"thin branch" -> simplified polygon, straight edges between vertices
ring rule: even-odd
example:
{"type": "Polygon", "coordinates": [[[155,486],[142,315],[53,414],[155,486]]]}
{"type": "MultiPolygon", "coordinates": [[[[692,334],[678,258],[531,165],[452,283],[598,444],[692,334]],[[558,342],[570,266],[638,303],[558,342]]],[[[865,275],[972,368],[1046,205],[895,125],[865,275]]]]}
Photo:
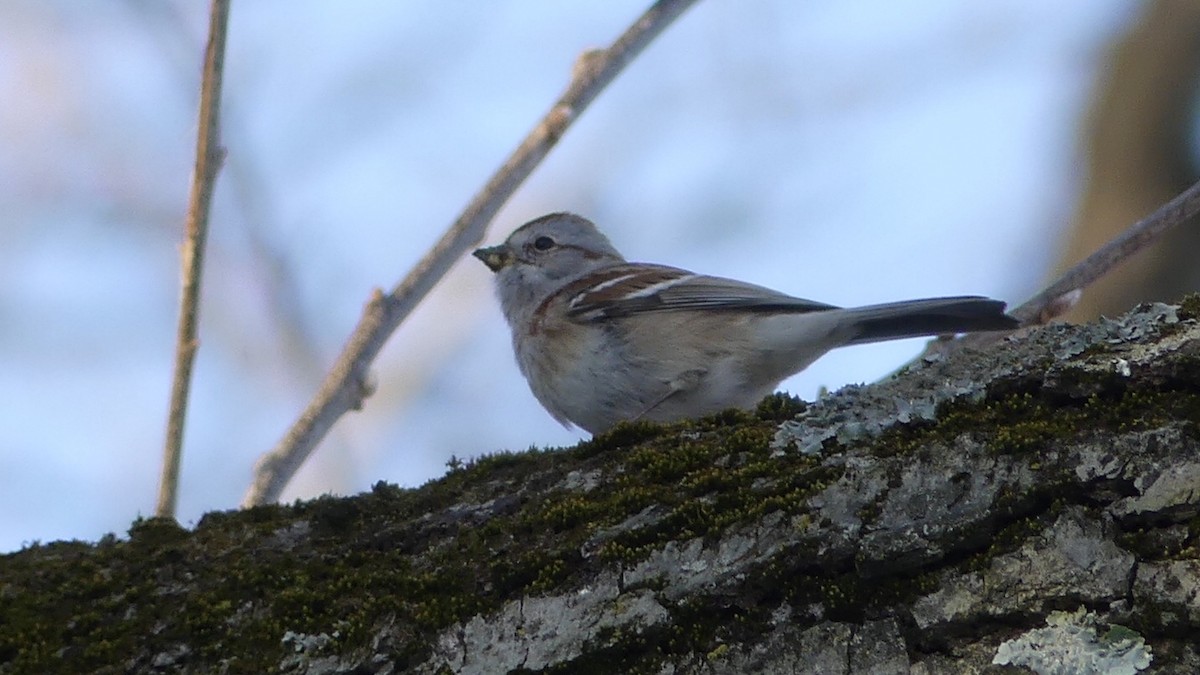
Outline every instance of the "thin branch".
{"type": "Polygon", "coordinates": [[[1164,234],[1200,213],[1200,182],[1197,182],[1149,215],[1131,226],[1087,258],[1070,269],[1042,291],[1013,311],[1012,315],[1026,322],[1031,322],[1046,314],[1046,310],[1059,298],[1073,291],[1084,289],[1116,267],[1160,238],[1164,234]]]}
{"type": "MultiPolygon", "coordinates": [[[[261,274],[255,274],[265,295],[266,319],[271,322],[279,359],[288,364],[289,385],[307,387],[323,378],[327,367],[326,358],[316,347],[311,323],[299,299],[298,271],[272,242],[268,233],[282,230],[277,226],[278,216],[265,188],[261,169],[252,153],[236,153],[226,157],[221,167],[222,184],[230,197],[230,206],[237,209],[245,226],[242,230],[250,255],[248,264],[261,274]]],[[[178,38],[190,31],[190,8],[178,3],[146,2],[139,0],[125,0],[132,13],[147,23],[147,33],[156,39],[163,59],[177,71],[179,82],[190,80],[194,67],[194,49],[178,38]]],[[[315,480],[336,490],[349,484],[353,443],[349,433],[335,433],[325,450],[324,464],[315,480]]],[[[246,129],[225,108],[220,121],[222,145],[245,148],[246,129]]],[[[181,92],[188,96],[191,89],[181,92]]]]}
{"type": "MultiPolygon", "coordinates": [[[[1166,233],[1200,214],[1200,182],[1197,182],[1146,217],[1132,225],[1101,248],[1073,267],[1032,298],[1010,312],[1026,326],[1044,324],[1068,310],[1078,298],[1080,292],[1128,259],[1159,239],[1166,233]]],[[[933,342],[926,351],[944,352],[965,345],[981,345],[999,338],[1003,334],[991,333],[979,333],[966,336],[958,340],[933,342]]]]}
{"type": "Polygon", "coordinates": [[[607,49],[586,52],[578,59],[566,91],[477,195],[435,245],[397,286],[386,294],[377,289],[368,302],[359,323],[313,400],[278,445],[258,461],[253,482],[242,503],[245,507],[277,501],[286,484],[333,425],[347,411],[360,408],[365,397],[371,393],[367,377],[368,369],[389,336],[438,282],[457,259],[483,239],[491,219],[599,93],[639,54],[642,50],[696,0],[659,0],[607,49]]]}
{"type": "Polygon", "coordinates": [[[156,515],[163,517],[175,517],[183,435],[193,362],[198,345],[197,332],[203,263],[212,196],[224,154],[219,138],[219,111],[230,0],[212,0],[209,31],[202,77],[195,165],[190,192],[185,237],[181,251],[182,285],[176,347],[176,357],[156,515]]]}

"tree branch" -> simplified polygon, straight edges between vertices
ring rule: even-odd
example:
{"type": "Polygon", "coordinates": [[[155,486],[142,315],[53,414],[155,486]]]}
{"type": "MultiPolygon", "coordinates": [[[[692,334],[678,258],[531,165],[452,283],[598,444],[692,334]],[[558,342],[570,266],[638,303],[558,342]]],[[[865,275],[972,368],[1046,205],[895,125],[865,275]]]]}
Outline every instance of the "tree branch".
{"type": "Polygon", "coordinates": [[[366,305],[362,318],[313,400],[277,446],[259,460],[253,481],[242,503],[246,507],[276,501],[287,483],[333,425],[347,411],[359,408],[372,389],[367,383],[368,369],[387,339],[462,254],[482,241],[491,219],[585,109],[646,46],[696,0],[659,0],[607,49],[584,52],[575,65],[570,83],[564,93],[432,248],[397,286],[387,293],[376,290],[366,305]]]}
{"type": "MultiPolygon", "coordinates": [[[[1075,303],[1083,290],[1121,264],[1159,239],[1165,234],[1200,213],[1200,182],[1197,182],[1146,217],[1132,225],[1101,248],[1071,268],[1033,297],[1010,312],[1026,326],[1045,324],[1069,310],[1075,303]]],[[[963,346],[979,346],[999,339],[1004,333],[976,333],[954,340],[938,340],[930,342],[919,359],[932,353],[946,353],[963,346]]]]}
{"type": "Polygon", "coordinates": [[[1039,293],[1012,311],[1012,315],[1027,323],[1043,323],[1050,318],[1048,310],[1063,296],[1075,291],[1084,289],[1179,225],[1186,222],[1200,211],[1200,182],[1197,182],[1146,217],[1135,223],[1094,253],[1070,269],[1039,293]]]}
{"type": "Polygon", "coordinates": [[[185,420],[193,362],[198,347],[197,332],[203,263],[211,201],[217,176],[224,157],[224,149],[220,146],[219,121],[220,100],[230,0],[213,0],[211,7],[209,34],[202,77],[195,165],[190,192],[185,238],[181,251],[182,285],[176,347],[176,354],[161,476],[155,514],[164,517],[174,517],[185,420]]]}
{"type": "Polygon", "coordinates": [[[1142,641],[1157,673],[1200,673],[1200,552],[1197,514],[1200,510],[1200,295],[1177,307],[1157,305],[1091,325],[1046,327],[988,350],[922,364],[902,378],[841,390],[810,404],[776,395],[752,413],[732,412],[668,426],[631,424],[571,448],[487,456],[413,490],[380,483],[359,496],[302,501],[293,506],[206,515],[191,529],[163,519],[138,520],[124,537],[33,545],[0,559],[0,672],[566,673],[999,672],[994,663],[1036,656],[1039,648],[1019,647],[1040,635],[1058,612],[1084,606],[1096,622],[1125,628],[1067,631],[1055,641],[1040,639],[1043,655],[1078,656],[1052,672],[1135,672],[1103,667],[1142,641]]]}

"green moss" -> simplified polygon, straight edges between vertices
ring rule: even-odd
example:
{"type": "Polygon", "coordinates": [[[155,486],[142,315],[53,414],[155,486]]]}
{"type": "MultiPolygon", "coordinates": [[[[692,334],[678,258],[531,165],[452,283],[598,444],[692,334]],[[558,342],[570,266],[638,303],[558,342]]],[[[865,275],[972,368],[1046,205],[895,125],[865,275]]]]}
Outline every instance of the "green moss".
{"type": "MultiPolygon", "coordinates": [[[[1032,538],[1039,535],[1056,520],[1061,512],[1061,503],[1053,504],[1049,507],[1032,505],[1027,503],[1033,500],[1031,496],[1023,495],[1019,499],[1028,504],[1018,512],[1030,514],[1009,521],[1001,526],[982,543],[982,548],[977,546],[970,549],[974,551],[957,565],[962,572],[983,572],[989,569],[995,559],[1015,551],[1032,538]]],[[[1016,498],[1003,495],[1002,499],[1011,503],[1000,505],[1000,512],[1012,507],[1011,502],[1016,498]]]]}
{"type": "Polygon", "coordinates": [[[793,419],[808,408],[808,404],[800,398],[784,393],[775,393],[763,399],[756,408],[756,415],[760,420],[772,422],[781,422],[793,419]]]}
{"type": "Polygon", "coordinates": [[[137,518],[128,531],[130,543],[136,546],[142,546],[153,548],[160,546],[168,547],[185,541],[189,535],[188,531],[171,518],[161,518],[157,517],[148,519],[137,518]]]}
{"type": "Polygon", "coordinates": [[[726,598],[697,598],[677,603],[664,603],[670,615],[665,622],[646,627],[618,627],[599,630],[597,638],[588,644],[580,658],[539,672],[558,673],[661,673],[665,662],[698,655],[707,660],[719,660],[726,657],[730,649],[728,645],[752,642],[769,630],[770,611],[752,601],[744,603],[731,602],[726,598]]]}
{"type": "MultiPolygon", "coordinates": [[[[170,521],[148,519],[133,524],[128,542],[110,540],[101,545],[56,544],[49,560],[42,547],[6,556],[5,569],[14,574],[12,602],[0,603],[0,623],[14,628],[0,632],[0,660],[21,671],[94,670],[130,659],[144,664],[182,644],[192,647],[176,664],[213,663],[239,653],[236,670],[269,672],[288,651],[279,641],[286,632],[335,635],[326,649],[340,652],[368,648],[377,630],[388,624],[403,637],[395,647],[399,668],[426,657],[431,637],[451,624],[495,610],[511,599],[580,583],[605,564],[637,561],[669,541],[711,535],[772,510],[800,511],[805,499],[837,476],[808,457],[770,458],[774,416],[793,414],[794,401],[779,396],[756,416],[736,411],[676,425],[626,424],[572,450],[496,454],[463,462],[444,477],[413,491],[378,482],[370,492],[351,499],[326,497],[306,502],[207,515],[192,532],[170,521]],[[569,489],[568,472],[592,473],[603,478],[603,490],[569,489]],[[639,526],[614,529],[652,506],[660,512],[639,526]],[[614,533],[591,544],[599,554],[585,560],[580,552],[601,531],[614,533]]],[[[646,649],[656,638],[650,634],[613,639],[620,648],[646,649]]],[[[684,634],[663,635],[660,639],[683,645],[684,634]]]]}
{"type": "Polygon", "coordinates": [[[614,450],[622,450],[656,438],[664,432],[664,427],[653,423],[642,421],[624,422],[605,433],[597,435],[590,440],[581,443],[576,450],[586,456],[614,450]]]}
{"type": "Polygon", "coordinates": [[[1159,561],[1179,559],[1192,560],[1200,558],[1200,535],[1196,522],[1199,518],[1194,518],[1184,526],[1175,528],[1159,528],[1139,527],[1119,532],[1115,540],[1119,546],[1137,555],[1140,561],[1159,561]]]}
{"type": "Polygon", "coordinates": [[[1077,380],[1067,387],[1101,392],[1082,398],[1073,398],[1048,392],[1015,391],[992,396],[981,402],[950,402],[939,409],[936,422],[898,426],[887,431],[871,444],[873,454],[884,456],[910,454],[932,443],[948,444],[961,435],[968,433],[985,442],[998,454],[1038,455],[1053,448],[1055,444],[1095,429],[1104,429],[1120,433],[1156,428],[1167,422],[1183,420],[1189,422],[1193,431],[1200,430],[1200,393],[1195,389],[1194,380],[1176,370],[1164,386],[1151,389],[1129,387],[1114,374],[1094,375],[1090,386],[1082,388],[1077,380]]]}
{"type": "Polygon", "coordinates": [[[1179,303],[1180,307],[1178,314],[1179,318],[1183,320],[1200,320],[1200,293],[1191,293],[1183,298],[1179,303]]]}

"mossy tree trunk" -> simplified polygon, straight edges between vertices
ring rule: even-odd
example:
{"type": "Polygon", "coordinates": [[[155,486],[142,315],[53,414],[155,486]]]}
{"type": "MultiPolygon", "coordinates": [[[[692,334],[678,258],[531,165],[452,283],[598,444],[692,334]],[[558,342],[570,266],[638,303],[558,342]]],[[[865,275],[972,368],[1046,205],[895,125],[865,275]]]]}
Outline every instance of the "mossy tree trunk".
{"type": "Polygon", "coordinates": [[[1157,305],[1100,325],[1054,327],[922,364],[880,385],[848,388],[809,406],[783,397],[768,399],[756,414],[734,413],[674,426],[630,425],[571,449],[502,454],[478,460],[414,491],[381,484],[365,495],[207,515],[192,532],[160,519],[135,523],[127,540],[41,544],[0,558],[0,673],[95,672],[815,672],[980,672],[995,662],[1046,668],[1046,663],[1093,663],[1096,667],[1198,672],[1200,664],[1200,300],[1178,308],[1157,305]]]}

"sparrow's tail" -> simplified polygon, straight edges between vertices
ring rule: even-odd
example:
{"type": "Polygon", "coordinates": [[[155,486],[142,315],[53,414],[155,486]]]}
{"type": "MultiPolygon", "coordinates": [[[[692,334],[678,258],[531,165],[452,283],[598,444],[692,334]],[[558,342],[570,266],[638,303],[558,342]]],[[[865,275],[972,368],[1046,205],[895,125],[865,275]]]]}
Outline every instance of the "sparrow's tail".
{"type": "Polygon", "coordinates": [[[861,307],[848,310],[856,336],[846,344],[860,344],[902,338],[987,331],[1010,331],[1019,327],[1019,321],[1004,313],[1006,303],[981,296],[960,296],[906,301],[861,307]]]}

